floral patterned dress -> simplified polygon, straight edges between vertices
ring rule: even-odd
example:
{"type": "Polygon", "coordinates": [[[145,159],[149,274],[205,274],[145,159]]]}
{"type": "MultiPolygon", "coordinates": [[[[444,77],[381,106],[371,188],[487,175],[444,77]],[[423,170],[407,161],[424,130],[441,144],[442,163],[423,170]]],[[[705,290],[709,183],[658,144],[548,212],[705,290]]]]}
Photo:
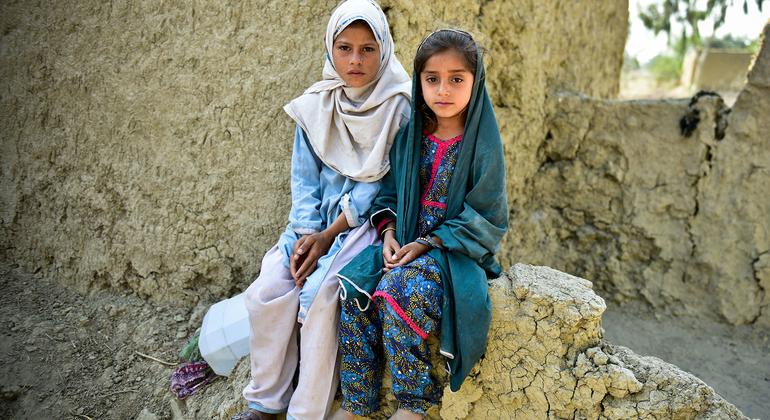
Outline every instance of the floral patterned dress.
{"type": "MultiPolygon", "coordinates": [[[[427,342],[428,335],[440,328],[443,293],[440,270],[434,259],[426,253],[407,264],[392,270],[383,275],[374,294],[376,307],[361,312],[351,301],[343,301],[339,332],[342,356],[341,377],[343,396],[342,408],[358,415],[366,416],[378,410],[383,365],[385,361],[393,379],[392,390],[402,409],[423,414],[440,399],[440,390],[431,373],[430,353],[427,342]]],[[[424,132],[421,145],[419,175],[422,194],[418,222],[418,236],[426,237],[444,221],[448,187],[456,163],[462,136],[446,140],[442,140],[424,132]]]]}

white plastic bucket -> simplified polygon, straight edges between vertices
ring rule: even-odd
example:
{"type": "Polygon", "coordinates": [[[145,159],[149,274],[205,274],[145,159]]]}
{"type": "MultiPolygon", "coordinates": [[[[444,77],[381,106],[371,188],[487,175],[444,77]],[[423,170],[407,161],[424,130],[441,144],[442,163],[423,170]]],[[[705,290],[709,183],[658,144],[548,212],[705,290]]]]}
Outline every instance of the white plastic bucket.
{"type": "Polygon", "coordinates": [[[245,307],[244,298],[244,292],[233,297],[214,304],[208,311],[203,320],[199,341],[199,348],[202,356],[217,375],[228,376],[240,358],[249,354],[249,337],[250,331],[248,313],[245,307]]]}

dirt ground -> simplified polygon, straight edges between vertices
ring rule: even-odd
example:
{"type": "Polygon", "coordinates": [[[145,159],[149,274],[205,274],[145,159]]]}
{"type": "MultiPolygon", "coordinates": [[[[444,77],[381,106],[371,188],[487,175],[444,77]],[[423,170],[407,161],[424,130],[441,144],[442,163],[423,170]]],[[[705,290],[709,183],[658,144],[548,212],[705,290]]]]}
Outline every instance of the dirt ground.
{"type": "Polygon", "coordinates": [[[146,408],[145,420],[154,419],[148,413],[156,414],[158,418],[171,418],[169,380],[173,368],[139,355],[138,352],[169,362],[177,362],[177,353],[200,322],[201,311],[192,315],[190,309],[152,306],[136,296],[118,294],[114,291],[97,291],[85,296],[40,276],[21,273],[8,265],[0,266],[0,325],[3,337],[0,341],[0,419],[134,419],[146,408]]]}
{"type": "MultiPolygon", "coordinates": [[[[7,264],[0,266],[0,324],[3,336],[0,342],[0,418],[5,419],[171,419],[172,407],[168,378],[174,368],[150,359],[140,353],[168,362],[176,362],[178,350],[185,344],[187,338],[200,324],[206,306],[189,309],[152,305],[137,297],[113,291],[96,291],[84,296],[40,275],[26,274],[7,264]]],[[[620,307],[611,304],[604,318],[605,337],[615,343],[629,347],[641,354],[658,356],[698,376],[749,416],[770,420],[770,332],[749,327],[734,328],[714,322],[684,318],[658,318],[644,305],[631,303],[620,307]]]]}

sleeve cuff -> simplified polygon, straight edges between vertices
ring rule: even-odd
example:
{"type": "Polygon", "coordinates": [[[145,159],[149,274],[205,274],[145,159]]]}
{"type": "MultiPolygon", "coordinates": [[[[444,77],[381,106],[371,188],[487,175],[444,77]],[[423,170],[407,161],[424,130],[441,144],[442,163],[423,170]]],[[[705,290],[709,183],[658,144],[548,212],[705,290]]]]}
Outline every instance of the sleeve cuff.
{"type": "Polygon", "coordinates": [[[372,226],[377,226],[380,219],[384,217],[387,218],[391,218],[395,220],[397,219],[397,215],[394,211],[389,208],[384,208],[374,213],[370,217],[370,222],[372,226]]]}
{"type": "Polygon", "coordinates": [[[358,227],[362,224],[359,219],[359,215],[357,210],[351,205],[350,200],[350,194],[345,194],[342,198],[340,202],[340,206],[350,228],[358,227]]]}
{"type": "Polygon", "coordinates": [[[319,232],[319,230],[310,228],[302,227],[293,227],[292,230],[296,233],[300,235],[305,235],[314,234],[319,232]]]}
{"type": "Polygon", "coordinates": [[[376,226],[376,229],[378,233],[378,237],[382,235],[382,231],[388,223],[395,222],[395,220],[394,219],[387,217],[382,217],[376,226]]]}

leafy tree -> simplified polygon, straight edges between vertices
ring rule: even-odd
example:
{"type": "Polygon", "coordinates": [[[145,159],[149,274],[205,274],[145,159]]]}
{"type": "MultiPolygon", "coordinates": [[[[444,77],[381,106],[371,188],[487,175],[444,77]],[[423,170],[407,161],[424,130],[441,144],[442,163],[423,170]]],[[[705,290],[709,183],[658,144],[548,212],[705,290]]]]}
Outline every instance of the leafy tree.
{"type": "Polygon", "coordinates": [[[703,40],[703,47],[724,49],[745,50],[751,51],[757,40],[753,41],[743,37],[735,37],[728,33],[726,36],[720,38],[712,37],[703,40]]]}
{"type": "MultiPolygon", "coordinates": [[[[682,58],[690,45],[698,46],[702,44],[698,23],[713,15],[714,20],[713,29],[714,31],[724,23],[728,7],[734,4],[736,0],[707,0],[703,1],[695,0],[660,0],[655,4],[650,4],[647,9],[640,12],[640,17],[645,27],[653,31],[656,35],[661,32],[665,32],[668,36],[669,44],[673,46],[677,56],[682,58]],[[679,36],[672,36],[672,25],[675,22],[681,23],[682,31],[679,36]]],[[[742,0],[743,11],[747,14],[749,0],[742,0]]],[[[761,12],[764,0],[753,0],[761,12]]]]}

